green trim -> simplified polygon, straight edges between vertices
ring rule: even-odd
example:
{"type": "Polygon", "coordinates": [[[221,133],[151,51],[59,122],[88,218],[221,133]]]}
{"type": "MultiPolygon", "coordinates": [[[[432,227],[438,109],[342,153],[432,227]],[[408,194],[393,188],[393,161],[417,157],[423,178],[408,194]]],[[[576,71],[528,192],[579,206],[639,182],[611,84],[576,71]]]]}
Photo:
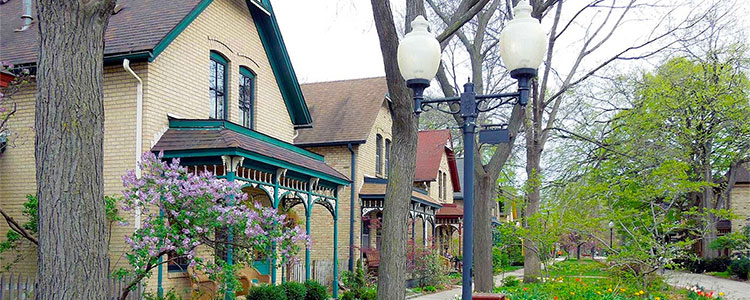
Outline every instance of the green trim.
{"type": "Polygon", "coordinates": [[[152,54],[148,62],[153,62],[158,56],[162,52],[189,26],[197,17],[201,13],[214,1],[212,0],[203,0],[197,4],[195,8],[188,13],[158,44],[154,48],[152,54]]]}
{"type": "Polygon", "coordinates": [[[254,72],[247,67],[243,65],[244,66],[240,66],[240,74],[244,75],[253,79],[255,79],[256,75],[254,72]]]}
{"type": "Polygon", "coordinates": [[[217,156],[226,155],[238,155],[263,163],[280,167],[313,177],[317,177],[321,179],[325,180],[334,184],[347,186],[349,185],[349,181],[326,174],[318,171],[312,170],[274,158],[262,155],[242,149],[230,148],[223,149],[211,149],[191,150],[165,151],[164,158],[187,157],[217,156]]]}
{"type": "Polygon", "coordinates": [[[269,1],[261,1],[262,4],[271,15],[268,15],[256,6],[252,4],[248,5],[265,51],[267,55],[276,80],[290,116],[294,125],[299,126],[310,126],[313,121],[311,117],[290,59],[271,5],[269,1]]]}
{"type": "Polygon", "coordinates": [[[305,156],[320,161],[324,162],[324,157],[320,155],[298,147],[294,145],[258,132],[240,125],[224,120],[195,120],[169,119],[169,127],[172,128],[184,129],[193,128],[200,130],[217,129],[225,128],[251,137],[262,141],[305,156]]]}
{"type": "Polygon", "coordinates": [[[119,64],[121,62],[126,58],[132,62],[142,62],[149,61],[152,56],[151,52],[145,51],[146,52],[127,53],[121,54],[117,54],[106,56],[103,59],[104,64],[107,65],[119,64]]]}
{"type": "MultiPolygon", "coordinates": [[[[216,51],[210,51],[210,58],[222,63],[226,66],[228,63],[228,61],[223,55],[216,51]]],[[[226,71],[226,68],[225,69],[226,71]]]]}

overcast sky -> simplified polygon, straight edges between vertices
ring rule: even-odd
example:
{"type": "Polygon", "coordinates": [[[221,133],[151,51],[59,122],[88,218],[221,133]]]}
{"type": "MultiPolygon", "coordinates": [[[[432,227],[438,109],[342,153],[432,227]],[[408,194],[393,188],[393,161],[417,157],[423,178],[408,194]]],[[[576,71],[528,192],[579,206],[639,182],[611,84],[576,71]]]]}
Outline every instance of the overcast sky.
{"type": "Polygon", "coordinates": [[[343,79],[383,76],[384,72],[377,34],[374,24],[369,0],[338,1],[334,0],[302,1],[284,1],[273,2],[275,12],[294,67],[300,81],[304,83],[343,79]]]}
{"type": "MultiPolygon", "coordinates": [[[[321,0],[293,1],[274,1],[274,7],[286,45],[299,80],[303,83],[380,76],[384,75],[380,49],[369,0],[321,0]]],[[[604,47],[619,51],[631,44],[636,39],[643,36],[653,28],[648,22],[648,10],[634,16],[627,28],[604,47]]],[[[735,3],[736,13],[741,16],[750,13],[749,1],[717,0],[735,3]]],[[[393,1],[395,15],[399,14],[398,10],[403,8],[402,1],[393,1]]],[[[744,24],[737,24],[747,28],[747,19],[740,17],[744,24]]],[[[576,49],[578,44],[574,42],[569,45],[576,49]]],[[[557,48],[563,51],[564,44],[557,48]]],[[[569,7],[577,2],[569,2],[569,7]]],[[[655,4],[661,0],[654,0],[655,4]]],[[[699,3],[704,1],[694,1],[699,3]]]]}

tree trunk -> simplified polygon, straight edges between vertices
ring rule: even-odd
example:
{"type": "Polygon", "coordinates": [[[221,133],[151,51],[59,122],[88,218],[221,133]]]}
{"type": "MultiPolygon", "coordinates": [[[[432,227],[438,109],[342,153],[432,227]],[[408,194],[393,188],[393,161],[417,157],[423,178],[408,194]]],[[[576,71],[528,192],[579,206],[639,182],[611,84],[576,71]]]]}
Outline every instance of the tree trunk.
{"type": "Polygon", "coordinates": [[[413,102],[411,94],[399,72],[397,61],[398,36],[394,23],[389,1],[371,0],[375,23],[379,38],[389,92],[393,105],[393,121],[392,130],[393,140],[391,158],[389,162],[389,171],[384,204],[381,250],[381,259],[378,271],[378,299],[405,299],[406,261],[407,222],[415,168],[418,120],[413,111],[413,102]]]}
{"type": "Polygon", "coordinates": [[[103,123],[104,119],[103,96],[103,37],[115,0],[89,1],[63,1],[37,0],[39,27],[39,52],[35,122],[36,138],[36,170],[39,223],[38,271],[39,282],[35,298],[41,300],[76,299],[107,299],[109,262],[103,188],[103,123]]]}
{"type": "MultiPolygon", "coordinates": [[[[543,106],[537,93],[538,87],[536,80],[532,80],[532,86],[531,105],[530,112],[531,116],[526,123],[526,164],[527,182],[526,207],[524,214],[526,221],[525,226],[529,226],[527,219],[536,214],[539,208],[540,202],[541,171],[540,167],[541,153],[542,124],[543,106]]],[[[524,252],[524,282],[536,282],[541,274],[541,263],[536,245],[528,239],[524,238],[524,245],[526,249],[524,252]]]]}
{"type": "MultiPolygon", "coordinates": [[[[702,253],[704,258],[714,258],[718,256],[718,250],[713,250],[709,248],[709,244],[716,238],[717,234],[716,226],[717,222],[717,217],[712,213],[708,213],[706,222],[708,223],[707,230],[701,240],[702,253]]],[[[702,180],[706,183],[713,183],[712,168],[710,159],[712,150],[711,141],[707,141],[702,144],[701,163],[702,168],[701,173],[702,180]]],[[[715,207],[713,205],[715,195],[712,186],[707,186],[703,188],[701,196],[701,208],[706,211],[715,207]]]]}
{"type": "Polygon", "coordinates": [[[475,169],[475,199],[474,214],[475,219],[474,228],[474,241],[473,245],[474,259],[474,265],[475,291],[480,292],[491,292],[494,287],[494,283],[492,255],[492,235],[491,214],[493,203],[495,203],[495,180],[485,172],[475,169]]]}

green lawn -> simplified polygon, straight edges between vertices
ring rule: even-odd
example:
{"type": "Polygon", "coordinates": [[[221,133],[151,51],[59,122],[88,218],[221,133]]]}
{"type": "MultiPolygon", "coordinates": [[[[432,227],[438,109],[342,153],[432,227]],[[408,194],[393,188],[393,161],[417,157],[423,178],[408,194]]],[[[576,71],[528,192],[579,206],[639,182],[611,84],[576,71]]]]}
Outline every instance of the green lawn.
{"type": "MultiPolygon", "coordinates": [[[[708,300],[708,297],[702,297],[693,292],[683,289],[676,289],[667,285],[662,281],[656,281],[649,287],[643,288],[631,279],[627,279],[611,275],[604,264],[593,260],[567,260],[553,264],[550,268],[549,277],[538,283],[523,283],[512,276],[507,276],[502,285],[494,290],[499,293],[505,293],[508,300],[623,300],[648,300],[689,299],[708,300]]],[[[721,300],[720,296],[710,300],[721,300]]]]}
{"type": "Polygon", "coordinates": [[[550,267],[550,276],[554,277],[589,276],[607,276],[604,264],[590,259],[579,260],[569,259],[569,260],[558,262],[550,267]]]}
{"type": "Polygon", "coordinates": [[[731,276],[728,271],[725,271],[721,272],[708,272],[707,274],[709,275],[718,277],[723,278],[730,279],[731,277],[731,276]]]}

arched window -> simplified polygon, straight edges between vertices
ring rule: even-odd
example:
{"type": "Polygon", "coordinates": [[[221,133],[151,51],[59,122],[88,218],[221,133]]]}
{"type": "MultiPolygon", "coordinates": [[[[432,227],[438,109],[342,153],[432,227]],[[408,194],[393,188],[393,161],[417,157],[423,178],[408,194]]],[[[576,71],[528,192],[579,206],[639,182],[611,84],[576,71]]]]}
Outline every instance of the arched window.
{"type": "Polygon", "coordinates": [[[227,77],[227,66],[228,62],[227,59],[217,52],[210,52],[210,77],[209,94],[210,98],[209,113],[209,118],[214,119],[227,119],[227,89],[226,85],[227,77]]]}
{"type": "Polygon", "coordinates": [[[442,177],[443,175],[443,198],[444,200],[447,199],[447,173],[443,172],[442,177]]]}
{"type": "Polygon", "coordinates": [[[239,123],[243,126],[252,129],[254,128],[254,109],[255,87],[255,74],[247,68],[243,66],[240,67],[239,82],[239,123]]]}
{"type": "Polygon", "coordinates": [[[383,139],[381,135],[377,133],[376,138],[376,174],[378,175],[382,175],[382,157],[383,139]]]}

